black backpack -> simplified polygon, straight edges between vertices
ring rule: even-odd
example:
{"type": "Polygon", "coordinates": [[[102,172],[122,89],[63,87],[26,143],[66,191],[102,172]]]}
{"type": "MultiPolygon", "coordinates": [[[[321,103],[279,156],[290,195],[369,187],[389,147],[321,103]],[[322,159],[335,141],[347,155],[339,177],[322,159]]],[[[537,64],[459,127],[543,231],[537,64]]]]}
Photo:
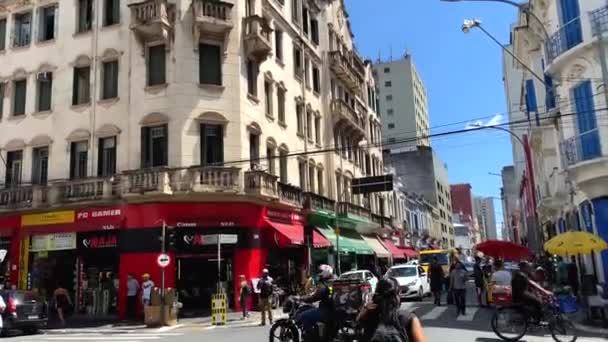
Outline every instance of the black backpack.
{"type": "Polygon", "coordinates": [[[272,288],[272,284],[268,281],[261,280],[260,291],[260,296],[263,298],[267,298],[271,296],[273,291],[272,288]]]}
{"type": "Polygon", "coordinates": [[[412,317],[410,313],[403,313],[399,312],[398,319],[395,324],[386,324],[382,322],[379,323],[371,338],[368,342],[409,342],[409,336],[408,329],[412,317]],[[405,319],[407,324],[401,321],[405,319]]]}

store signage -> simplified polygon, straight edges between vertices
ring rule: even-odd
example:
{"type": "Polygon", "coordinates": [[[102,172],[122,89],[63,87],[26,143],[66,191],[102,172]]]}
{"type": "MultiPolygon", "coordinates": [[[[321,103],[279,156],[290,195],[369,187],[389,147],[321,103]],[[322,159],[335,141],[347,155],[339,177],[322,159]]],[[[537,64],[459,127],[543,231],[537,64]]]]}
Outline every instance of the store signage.
{"type": "Polygon", "coordinates": [[[238,234],[212,234],[208,235],[198,234],[186,234],[183,236],[183,240],[186,245],[193,246],[199,246],[218,245],[218,236],[221,244],[236,244],[238,241],[238,234]]]}
{"type": "Polygon", "coordinates": [[[75,213],[72,209],[68,211],[60,211],[52,212],[37,214],[27,214],[22,216],[22,226],[35,226],[56,224],[71,223],[75,223],[75,213]]]}
{"type": "Polygon", "coordinates": [[[82,247],[87,249],[108,248],[112,248],[117,246],[117,235],[109,235],[107,236],[96,236],[89,238],[84,238],[80,240],[82,247]]]}
{"type": "Polygon", "coordinates": [[[30,251],[33,252],[64,250],[76,249],[76,233],[59,233],[57,234],[39,235],[35,235],[31,237],[30,251]]]}
{"type": "Polygon", "coordinates": [[[266,217],[273,220],[283,221],[290,222],[295,222],[293,221],[302,222],[304,218],[300,215],[296,213],[286,211],[282,211],[271,209],[267,209],[266,212],[266,217]]]}
{"type": "Polygon", "coordinates": [[[112,217],[121,216],[122,212],[120,208],[113,208],[111,209],[105,209],[87,210],[79,211],[77,214],[77,220],[93,218],[112,217]]]}

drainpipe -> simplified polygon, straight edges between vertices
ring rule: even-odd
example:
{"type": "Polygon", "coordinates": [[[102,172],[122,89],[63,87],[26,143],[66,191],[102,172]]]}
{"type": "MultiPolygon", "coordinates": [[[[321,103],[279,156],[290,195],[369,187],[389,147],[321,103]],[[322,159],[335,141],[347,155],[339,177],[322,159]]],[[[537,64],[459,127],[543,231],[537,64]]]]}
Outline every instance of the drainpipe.
{"type": "Polygon", "coordinates": [[[93,31],[91,51],[92,55],[92,66],[91,71],[93,74],[93,83],[90,94],[91,107],[90,122],[90,147],[89,151],[91,152],[91,171],[89,175],[90,176],[96,175],[95,168],[97,161],[95,157],[95,131],[96,121],[97,99],[98,63],[99,62],[98,51],[98,44],[99,32],[101,25],[101,16],[97,13],[101,14],[103,3],[102,1],[92,2],[99,5],[92,8],[93,16],[93,22],[92,29],[93,31]]]}

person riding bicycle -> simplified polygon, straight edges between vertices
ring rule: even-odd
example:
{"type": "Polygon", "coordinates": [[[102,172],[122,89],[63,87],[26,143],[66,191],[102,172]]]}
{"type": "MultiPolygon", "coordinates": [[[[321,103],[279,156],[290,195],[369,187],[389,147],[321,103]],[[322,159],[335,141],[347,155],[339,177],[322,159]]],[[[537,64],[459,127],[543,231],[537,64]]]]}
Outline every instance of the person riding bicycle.
{"type": "Polygon", "coordinates": [[[295,318],[302,323],[304,332],[304,341],[317,341],[315,325],[319,322],[327,323],[330,320],[333,309],[332,294],[332,290],[329,283],[333,278],[333,268],[328,265],[322,265],[318,268],[320,272],[317,287],[314,293],[308,296],[301,297],[301,301],[308,303],[320,302],[318,308],[312,308],[301,313],[295,318]]]}
{"type": "Polygon", "coordinates": [[[532,317],[539,323],[542,319],[543,299],[552,295],[552,293],[548,291],[534,281],[530,279],[532,272],[531,266],[526,262],[521,262],[519,265],[519,271],[515,272],[511,282],[513,303],[520,304],[531,309],[532,317]]]}

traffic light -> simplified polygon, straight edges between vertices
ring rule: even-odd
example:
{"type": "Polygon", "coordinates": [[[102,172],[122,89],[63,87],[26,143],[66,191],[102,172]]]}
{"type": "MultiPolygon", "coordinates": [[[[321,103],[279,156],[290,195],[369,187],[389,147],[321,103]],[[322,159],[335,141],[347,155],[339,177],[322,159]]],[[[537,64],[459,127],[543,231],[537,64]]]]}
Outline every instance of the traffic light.
{"type": "Polygon", "coordinates": [[[305,225],[304,228],[304,244],[307,246],[312,246],[313,242],[314,226],[312,225],[305,225]]]}
{"type": "Polygon", "coordinates": [[[167,234],[167,246],[168,250],[176,250],[177,236],[175,229],[168,229],[167,234]]]}

